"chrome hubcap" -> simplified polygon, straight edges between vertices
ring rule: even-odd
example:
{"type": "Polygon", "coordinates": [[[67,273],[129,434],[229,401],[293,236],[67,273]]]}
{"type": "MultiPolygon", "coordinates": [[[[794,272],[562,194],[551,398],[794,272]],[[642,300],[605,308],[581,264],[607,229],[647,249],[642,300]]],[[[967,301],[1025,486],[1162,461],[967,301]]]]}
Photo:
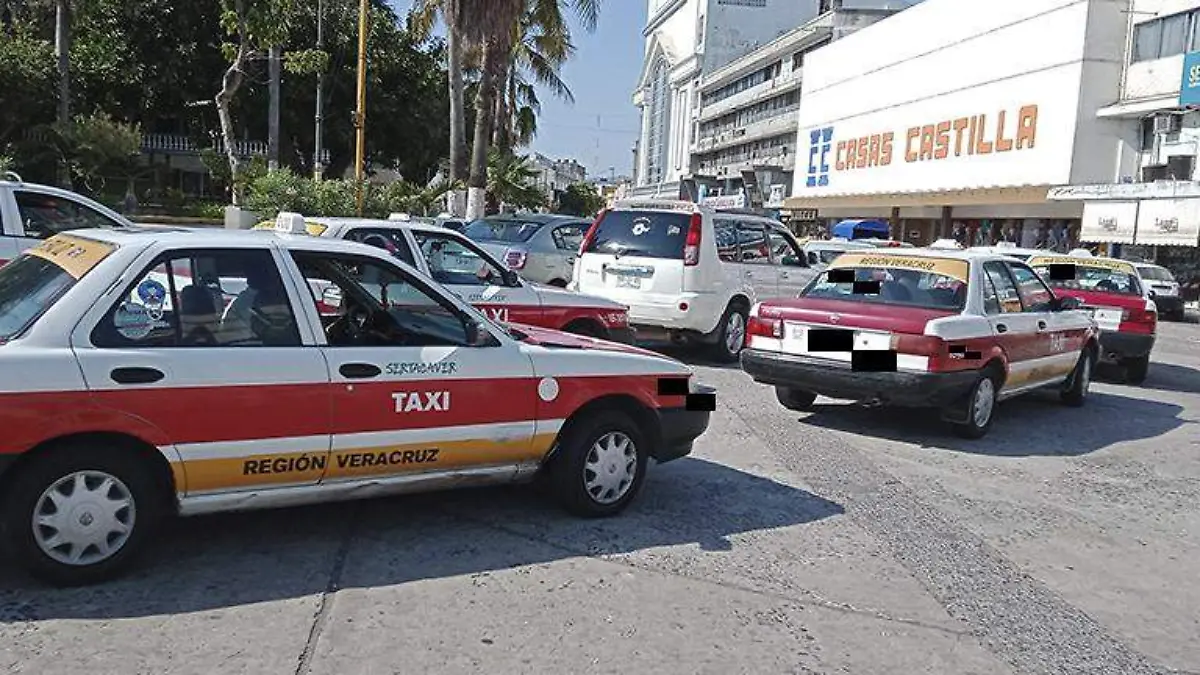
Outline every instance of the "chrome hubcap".
{"type": "Polygon", "coordinates": [[[980,381],[976,389],[975,398],[973,404],[973,420],[977,427],[981,427],[986,426],[991,417],[995,401],[995,388],[992,380],[989,378],[980,381]]]}
{"type": "Polygon", "coordinates": [[[93,565],[114,556],[127,542],[135,524],[135,504],[130,490],[118,478],[100,471],[79,471],[61,478],[42,493],[35,505],[31,523],[36,544],[47,556],[60,563],[75,566],[93,565]]]}
{"type": "Polygon", "coordinates": [[[615,431],[602,436],[591,446],[584,465],[584,476],[585,488],[593,500],[601,504],[611,504],[622,498],[629,490],[633,483],[637,470],[637,451],[632,439],[623,433],[615,431]]]}
{"type": "Polygon", "coordinates": [[[745,337],[745,321],[740,313],[732,313],[727,321],[726,334],[726,347],[730,353],[738,353],[741,349],[743,345],[745,337]]]}

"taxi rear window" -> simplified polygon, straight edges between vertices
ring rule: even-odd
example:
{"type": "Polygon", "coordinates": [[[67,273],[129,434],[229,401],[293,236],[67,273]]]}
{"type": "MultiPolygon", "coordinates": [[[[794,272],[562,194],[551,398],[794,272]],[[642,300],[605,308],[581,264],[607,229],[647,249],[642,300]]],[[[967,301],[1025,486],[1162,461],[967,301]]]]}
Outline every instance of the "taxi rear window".
{"type": "Polygon", "coordinates": [[[78,237],[60,234],[52,237],[0,268],[0,342],[9,341],[27,330],[71,288],[114,250],[115,246],[78,237]]]}
{"type": "Polygon", "coordinates": [[[922,257],[843,252],[831,265],[827,272],[816,277],[803,292],[801,298],[830,299],[876,304],[906,306],[948,311],[961,311],[966,305],[969,267],[967,261],[945,258],[922,257]]]}
{"type": "Polygon", "coordinates": [[[1038,257],[1030,260],[1028,264],[1053,288],[1058,289],[1141,296],[1143,290],[1132,265],[1118,261],[1096,260],[1090,261],[1074,259],[1055,259],[1044,257],[1038,257]]]}

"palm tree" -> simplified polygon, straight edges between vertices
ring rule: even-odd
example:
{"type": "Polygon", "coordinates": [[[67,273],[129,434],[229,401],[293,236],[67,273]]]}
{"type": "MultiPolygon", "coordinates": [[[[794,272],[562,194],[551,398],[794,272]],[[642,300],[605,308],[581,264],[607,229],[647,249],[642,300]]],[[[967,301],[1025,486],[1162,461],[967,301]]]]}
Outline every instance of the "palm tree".
{"type": "MultiPolygon", "coordinates": [[[[464,98],[464,48],[459,21],[461,0],[417,0],[413,12],[413,28],[422,38],[429,35],[436,18],[440,13],[447,28],[447,50],[448,54],[447,75],[450,105],[450,154],[448,182],[454,184],[466,177],[468,156],[467,152],[464,98]]],[[[450,212],[456,216],[462,216],[462,206],[455,189],[451,194],[450,212]]]]}
{"type": "Polygon", "coordinates": [[[547,205],[547,196],[536,186],[537,172],[529,162],[528,157],[504,153],[494,147],[489,153],[487,189],[488,198],[492,201],[492,210],[500,210],[504,205],[522,209],[531,209],[547,205]]]}
{"type": "Polygon", "coordinates": [[[547,7],[557,9],[556,5],[530,0],[518,25],[510,59],[506,65],[504,81],[497,102],[497,116],[493,139],[494,145],[504,151],[528,144],[536,132],[536,117],[540,112],[540,104],[534,84],[540,85],[570,103],[574,102],[573,94],[557,72],[575,51],[569,30],[562,20],[561,11],[548,11],[547,7]]]}
{"type": "Polygon", "coordinates": [[[496,115],[498,88],[505,84],[507,67],[510,62],[514,44],[519,37],[519,22],[527,8],[544,21],[553,21],[559,25],[565,24],[562,15],[563,5],[568,5],[576,12],[587,30],[594,30],[599,10],[599,0],[459,0],[460,4],[456,25],[449,26],[451,31],[458,30],[465,41],[482,47],[482,65],[478,92],[475,103],[477,113],[472,151],[468,196],[467,218],[482,217],[486,206],[487,169],[490,144],[496,115]]]}

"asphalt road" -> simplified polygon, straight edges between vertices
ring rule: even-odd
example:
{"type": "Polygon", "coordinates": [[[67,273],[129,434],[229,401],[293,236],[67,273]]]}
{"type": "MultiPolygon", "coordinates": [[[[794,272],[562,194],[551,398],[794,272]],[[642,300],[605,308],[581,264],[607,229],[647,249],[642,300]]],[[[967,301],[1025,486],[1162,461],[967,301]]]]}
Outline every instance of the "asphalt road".
{"type": "Polygon", "coordinates": [[[527,489],[479,490],[179,521],[129,577],[104,586],[62,591],[41,588],[0,567],[0,671],[15,673],[185,673],[334,675],[402,673],[807,673],[988,675],[1200,672],[1200,325],[1163,324],[1149,378],[1142,388],[1101,380],[1085,409],[1064,408],[1050,395],[1005,403],[988,438],[962,442],[932,418],[820,400],[814,414],[791,414],[737,369],[697,366],[704,380],[719,387],[718,412],[692,458],[654,468],[639,501],[620,518],[585,522],[566,517],[527,489]]]}

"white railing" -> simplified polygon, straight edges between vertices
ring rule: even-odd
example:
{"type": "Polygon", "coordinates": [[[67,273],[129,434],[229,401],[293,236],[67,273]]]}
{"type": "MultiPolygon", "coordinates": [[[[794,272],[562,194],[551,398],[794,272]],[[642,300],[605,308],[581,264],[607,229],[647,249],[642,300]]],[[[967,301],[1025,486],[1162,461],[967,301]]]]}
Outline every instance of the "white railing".
{"type": "MultiPolygon", "coordinates": [[[[185,154],[198,154],[206,147],[200,145],[190,136],[179,134],[152,133],[143,135],[142,144],[142,152],[163,152],[185,154]]],[[[268,143],[264,141],[235,141],[235,150],[239,157],[266,156],[268,152],[268,143]]],[[[213,135],[210,147],[217,152],[224,153],[224,141],[219,135],[213,135]]],[[[322,160],[327,164],[330,159],[330,154],[328,150],[324,150],[322,160]]]]}

